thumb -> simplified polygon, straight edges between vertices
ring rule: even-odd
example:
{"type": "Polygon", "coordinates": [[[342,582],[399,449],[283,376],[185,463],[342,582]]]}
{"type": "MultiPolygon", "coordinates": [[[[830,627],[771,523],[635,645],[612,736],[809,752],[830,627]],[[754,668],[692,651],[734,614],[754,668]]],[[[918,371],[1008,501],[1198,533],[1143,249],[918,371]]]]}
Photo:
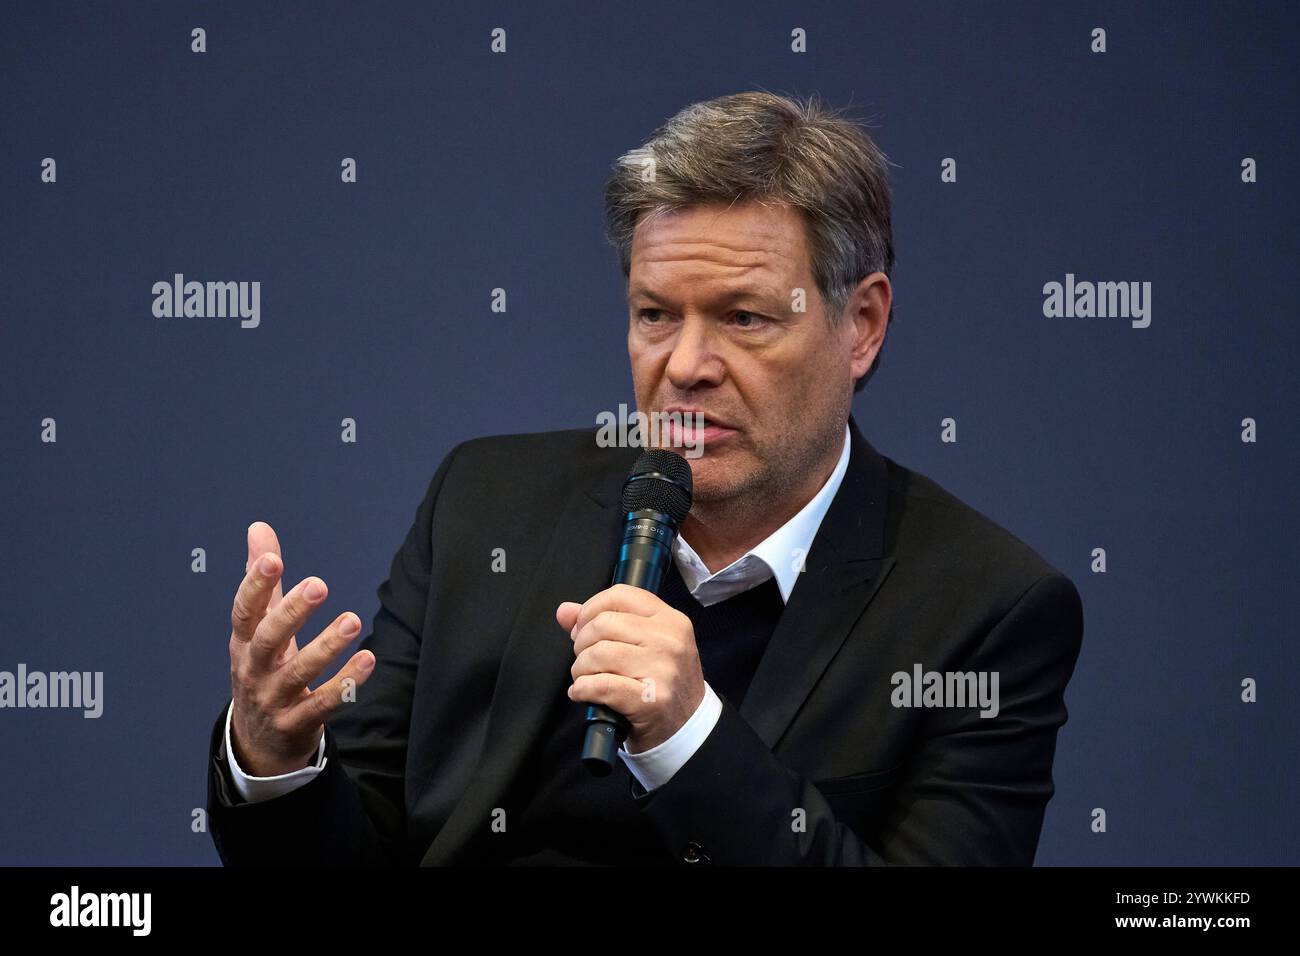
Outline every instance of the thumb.
{"type": "Polygon", "coordinates": [[[247,544],[248,554],[246,562],[246,573],[263,554],[272,553],[278,557],[280,577],[277,581],[268,608],[273,607],[279,602],[283,593],[282,587],[284,568],[284,563],[278,538],[272,526],[262,521],[255,521],[247,528],[247,544]]]}
{"type": "Polygon", "coordinates": [[[572,631],[577,621],[577,620],[583,604],[567,601],[562,603],[557,607],[556,614],[557,623],[566,631],[572,631]]]}

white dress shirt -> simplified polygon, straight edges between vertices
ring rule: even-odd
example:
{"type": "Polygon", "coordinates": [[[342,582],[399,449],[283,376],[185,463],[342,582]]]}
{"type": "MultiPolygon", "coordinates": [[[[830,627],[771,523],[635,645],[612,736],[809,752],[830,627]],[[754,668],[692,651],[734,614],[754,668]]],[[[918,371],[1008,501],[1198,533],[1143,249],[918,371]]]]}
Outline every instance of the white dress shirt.
{"type": "MultiPolygon", "coordinates": [[[[745,555],[713,574],[681,534],[675,540],[674,557],[678,572],[694,597],[704,606],[715,604],[775,577],[783,601],[787,602],[803,567],[803,561],[846,472],[850,454],[850,432],[846,422],[843,449],[834,471],[813,498],[794,516],[745,555]]],[[[669,739],[646,751],[630,754],[621,745],[618,752],[631,773],[648,792],[666,783],[700,746],[716,724],[722,710],[722,703],[706,680],[704,697],[689,720],[669,739]]],[[[233,701],[226,714],[225,745],[234,785],[245,802],[258,802],[280,796],[302,786],[325,768],[325,742],[322,736],[315,764],[284,775],[265,777],[247,776],[239,767],[231,746],[230,729],[233,701]]]]}

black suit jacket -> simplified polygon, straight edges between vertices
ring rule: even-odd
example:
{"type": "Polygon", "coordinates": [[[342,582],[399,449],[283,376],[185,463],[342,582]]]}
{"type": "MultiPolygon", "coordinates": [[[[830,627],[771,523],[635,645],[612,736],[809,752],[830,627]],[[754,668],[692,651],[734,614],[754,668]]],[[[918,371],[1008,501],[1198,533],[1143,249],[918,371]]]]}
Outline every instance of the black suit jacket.
{"type": "MultiPolygon", "coordinates": [[[[852,420],[849,468],[805,559],[805,565],[739,710],[724,699],[721,719],[696,753],[665,785],[647,794],[634,780],[628,795],[683,865],[1031,864],[1052,785],[1056,733],[1068,716],[1062,697],[1082,642],[1082,608],[1075,586],[1025,544],[927,478],[877,453],[852,420]],[[982,718],[978,708],[894,707],[894,673],[912,673],[916,663],[926,671],[998,672],[1000,711],[982,718]]],[[[608,586],[621,531],[620,486],[640,449],[598,448],[592,429],[474,439],[455,447],[438,468],[379,594],[380,608],[362,645],[376,654],[376,671],[327,726],[326,767],[313,781],[273,801],[240,805],[224,772],[224,706],[212,730],[208,790],[209,823],[220,856],[226,864],[474,864],[492,834],[492,813],[542,732],[539,717],[571,683],[572,644],[553,617],[561,600],[583,601],[608,586]],[[491,570],[496,548],[505,551],[506,572],[491,570]]]]}

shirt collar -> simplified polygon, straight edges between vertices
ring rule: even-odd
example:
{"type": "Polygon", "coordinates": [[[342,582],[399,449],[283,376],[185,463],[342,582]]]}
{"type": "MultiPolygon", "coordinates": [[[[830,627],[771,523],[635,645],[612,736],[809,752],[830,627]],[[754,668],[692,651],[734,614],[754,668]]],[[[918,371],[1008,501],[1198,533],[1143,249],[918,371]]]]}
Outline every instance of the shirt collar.
{"type": "Polygon", "coordinates": [[[774,576],[783,601],[788,601],[813,540],[847,470],[850,454],[850,431],[846,422],[843,448],[836,467],[818,492],[789,520],[746,554],[714,574],[710,574],[703,562],[682,535],[675,537],[674,556],[679,573],[693,596],[704,606],[717,603],[760,584],[774,576]]]}

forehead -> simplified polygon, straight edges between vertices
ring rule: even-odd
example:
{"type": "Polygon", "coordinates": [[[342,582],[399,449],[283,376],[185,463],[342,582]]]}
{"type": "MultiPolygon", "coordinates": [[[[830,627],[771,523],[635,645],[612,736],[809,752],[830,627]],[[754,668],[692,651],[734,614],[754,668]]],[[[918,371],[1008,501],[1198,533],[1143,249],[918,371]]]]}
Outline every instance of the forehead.
{"type": "Polygon", "coordinates": [[[741,204],[709,204],[650,215],[639,222],[633,237],[630,267],[632,284],[671,280],[723,280],[762,279],[777,281],[802,277],[808,265],[805,226],[801,215],[788,205],[752,201],[741,204]]]}

